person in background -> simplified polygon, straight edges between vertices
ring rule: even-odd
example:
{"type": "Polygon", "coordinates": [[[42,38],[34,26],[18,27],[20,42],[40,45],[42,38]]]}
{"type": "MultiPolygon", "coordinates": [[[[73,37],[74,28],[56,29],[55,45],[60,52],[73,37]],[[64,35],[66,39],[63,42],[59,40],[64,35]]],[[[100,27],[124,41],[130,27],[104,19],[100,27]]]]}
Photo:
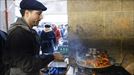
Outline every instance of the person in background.
{"type": "Polygon", "coordinates": [[[59,42],[61,38],[61,33],[58,27],[54,24],[52,24],[52,28],[54,32],[55,33],[57,46],[58,46],[59,42]]]}
{"type": "Polygon", "coordinates": [[[45,25],[44,31],[43,29],[40,36],[41,40],[41,47],[42,53],[53,53],[54,52],[54,48],[56,45],[56,39],[55,34],[50,25],[46,24],[48,25],[45,25]]]}
{"type": "Polygon", "coordinates": [[[63,24],[60,25],[60,30],[62,38],[64,37],[65,27],[64,29],[63,24]]]}
{"type": "Polygon", "coordinates": [[[22,17],[17,19],[17,21],[11,25],[11,26],[8,31],[8,36],[6,42],[6,48],[3,56],[4,62],[5,63],[9,64],[10,68],[10,75],[39,75],[40,71],[40,69],[47,65],[47,64],[53,60],[62,60],[63,58],[63,56],[62,55],[58,53],[54,53],[49,55],[39,55],[40,45],[39,37],[38,36],[36,31],[32,29],[32,27],[38,25],[39,22],[42,18],[42,14],[41,16],[42,11],[46,11],[47,9],[42,3],[36,0],[22,0],[20,3],[20,10],[22,17]]]}
{"type": "Polygon", "coordinates": [[[68,38],[68,24],[66,24],[65,26],[64,24],[64,29],[63,38],[66,39],[68,38]]]}
{"type": "Polygon", "coordinates": [[[41,29],[40,31],[39,26],[34,26],[33,28],[37,33],[39,37],[41,33],[41,29]]]}

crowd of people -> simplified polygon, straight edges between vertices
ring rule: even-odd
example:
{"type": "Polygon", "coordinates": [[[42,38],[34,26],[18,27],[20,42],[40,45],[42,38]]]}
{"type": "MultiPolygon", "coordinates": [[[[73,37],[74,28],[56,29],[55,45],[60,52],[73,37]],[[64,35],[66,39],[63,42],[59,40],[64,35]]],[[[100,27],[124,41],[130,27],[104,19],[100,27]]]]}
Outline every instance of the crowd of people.
{"type": "Polygon", "coordinates": [[[37,26],[34,28],[32,29],[36,30],[37,34],[40,36],[41,42],[41,47],[42,53],[46,53],[46,51],[51,53],[57,51],[59,47],[59,46],[63,46],[63,44],[66,40],[67,42],[68,34],[68,24],[64,24],[58,25],[51,23],[53,24],[49,23],[48,24],[46,23],[42,23],[42,25],[41,26],[37,26]],[[50,49],[52,50],[49,50],[50,49]]]}

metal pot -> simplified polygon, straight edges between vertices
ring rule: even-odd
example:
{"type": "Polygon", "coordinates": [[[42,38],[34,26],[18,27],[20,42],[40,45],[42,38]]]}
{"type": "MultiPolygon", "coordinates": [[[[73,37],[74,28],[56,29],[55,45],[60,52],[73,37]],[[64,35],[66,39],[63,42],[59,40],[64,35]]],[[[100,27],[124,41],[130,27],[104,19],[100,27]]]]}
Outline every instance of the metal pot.
{"type": "Polygon", "coordinates": [[[111,71],[109,70],[113,68],[111,67],[115,65],[112,63],[109,65],[104,66],[100,67],[95,67],[91,65],[85,65],[84,60],[81,61],[81,60],[77,61],[76,62],[78,70],[78,72],[83,73],[86,75],[93,75],[93,73],[102,73],[103,71],[103,73],[107,71],[111,71]]]}

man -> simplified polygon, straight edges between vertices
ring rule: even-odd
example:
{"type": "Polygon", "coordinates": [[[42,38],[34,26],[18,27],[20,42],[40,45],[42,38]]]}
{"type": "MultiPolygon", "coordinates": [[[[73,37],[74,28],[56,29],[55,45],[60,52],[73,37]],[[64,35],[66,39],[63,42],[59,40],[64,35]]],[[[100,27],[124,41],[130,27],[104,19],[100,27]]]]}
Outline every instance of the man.
{"type": "Polygon", "coordinates": [[[12,24],[9,30],[8,31],[8,36],[6,44],[6,49],[4,54],[5,63],[10,65],[10,75],[39,75],[39,70],[43,67],[44,67],[51,61],[55,59],[55,60],[59,60],[62,59],[62,55],[61,54],[43,55],[39,56],[39,49],[40,47],[38,37],[36,33],[32,28],[33,26],[38,25],[39,22],[42,18],[42,14],[41,16],[42,11],[44,11],[48,9],[41,3],[35,0],[22,0],[20,4],[21,11],[20,9],[20,11],[22,15],[22,18],[18,18],[16,22],[12,24]]]}

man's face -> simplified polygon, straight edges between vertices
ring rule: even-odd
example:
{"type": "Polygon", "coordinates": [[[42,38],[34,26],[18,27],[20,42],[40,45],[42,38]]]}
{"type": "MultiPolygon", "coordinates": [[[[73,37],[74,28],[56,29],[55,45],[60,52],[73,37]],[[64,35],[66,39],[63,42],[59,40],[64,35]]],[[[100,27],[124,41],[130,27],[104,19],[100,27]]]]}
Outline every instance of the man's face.
{"type": "Polygon", "coordinates": [[[42,14],[41,16],[42,11],[36,10],[31,10],[33,11],[29,11],[29,13],[28,17],[30,25],[35,26],[37,26],[39,22],[42,18],[42,14]]]}

